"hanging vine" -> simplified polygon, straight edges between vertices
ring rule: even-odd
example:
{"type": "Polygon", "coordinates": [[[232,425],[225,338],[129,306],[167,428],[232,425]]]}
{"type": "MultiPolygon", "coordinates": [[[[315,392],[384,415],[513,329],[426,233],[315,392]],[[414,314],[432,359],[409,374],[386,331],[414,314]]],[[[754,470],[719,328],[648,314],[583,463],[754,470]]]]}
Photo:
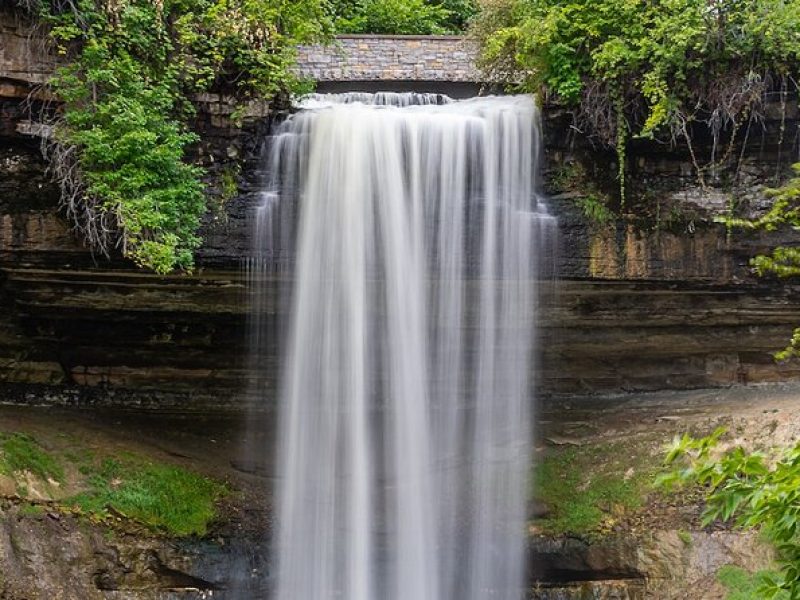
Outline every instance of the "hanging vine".
{"type": "Polygon", "coordinates": [[[740,129],[761,117],[768,94],[777,88],[795,91],[800,62],[800,3],[781,0],[657,0],[650,2],[637,0],[483,0],[483,10],[472,31],[482,44],[482,65],[492,75],[516,89],[544,94],[574,108],[576,127],[615,150],[620,162],[618,175],[621,207],[625,200],[624,148],[632,136],[651,139],[670,144],[686,143],[701,186],[705,187],[705,173],[730,160],[740,129]],[[691,133],[695,124],[705,125],[714,136],[710,163],[703,164],[695,151],[691,133]],[[721,159],[715,154],[724,134],[728,136],[728,147],[721,159]]]}

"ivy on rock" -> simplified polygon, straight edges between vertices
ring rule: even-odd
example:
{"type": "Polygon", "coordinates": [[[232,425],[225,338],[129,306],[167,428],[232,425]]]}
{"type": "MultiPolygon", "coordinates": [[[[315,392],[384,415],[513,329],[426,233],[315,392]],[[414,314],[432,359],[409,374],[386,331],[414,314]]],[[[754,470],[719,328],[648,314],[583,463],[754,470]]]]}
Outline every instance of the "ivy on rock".
{"type": "MultiPolygon", "coordinates": [[[[725,220],[726,224],[732,227],[740,227],[747,230],[775,231],[779,229],[800,230],[800,163],[793,165],[795,176],[779,188],[767,190],[767,194],[773,199],[769,208],[761,217],[753,219],[730,218],[725,220]]],[[[794,245],[777,247],[767,254],[758,255],[750,261],[759,276],[776,276],[780,278],[795,278],[800,276],[800,247],[794,245]]],[[[800,357],[800,328],[796,328],[786,348],[775,353],[774,357],[780,361],[800,357]]]]}

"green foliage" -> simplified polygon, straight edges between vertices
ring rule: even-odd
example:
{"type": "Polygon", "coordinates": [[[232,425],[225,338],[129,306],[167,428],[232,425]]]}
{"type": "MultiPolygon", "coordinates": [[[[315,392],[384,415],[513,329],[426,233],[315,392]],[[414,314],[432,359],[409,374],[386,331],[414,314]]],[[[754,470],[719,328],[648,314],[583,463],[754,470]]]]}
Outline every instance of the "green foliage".
{"type": "Polygon", "coordinates": [[[800,3],[781,0],[586,0],[488,0],[473,30],[482,42],[484,66],[497,77],[523,90],[553,95],[565,104],[575,107],[579,128],[618,149],[621,193],[624,202],[624,169],[625,147],[630,135],[686,140],[698,170],[702,171],[690,143],[693,122],[705,122],[716,134],[727,127],[732,143],[739,126],[754,115],[767,93],[774,85],[785,90],[796,79],[800,57],[800,3]]]}
{"type": "Polygon", "coordinates": [[[30,9],[37,9],[58,52],[68,58],[51,82],[51,88],[63,102],[63,116],[54,126],[55,139],[61,150],[53,154],[66,210],[90,244],[105,254],[114,243],[139,264],[160,273],[192,268],[194,250],[200,241],[196,233],[206,205],[201,170],[184,162],[187,147],[198,139],[188,131],[192,93],[210,89],[232,90],[241,100],[257,97],[269,99],[300,84],[290,70],[296,44],[326,35],[328,28],[320,0],[279,1],[265,0],[121,0],[110,2],[98,0],[26,1],[30,9]]]}
{"type": "Polygon", "coordinates": [[[678,537],[685,546],[691,547],[693,544],[693,539],[691,535],[688,531],[683,530],[679,530],[677,533],[678,537]]]}
{"type": "Polygon", "coordinates": [[[435,34],[458,33],[464,30],[468,21],[477,13],[477,6],[474,0],[332,0],[331,8],[335,21],[336,30],[342,33],[398,34],[435,34]]]}
{"type": "MultiPolygon", "coordinates": [[[[725,565],[717,572],[717,579],[728,591],[725,600],[753,600],[760,597],[760,589],[765,581],[769,581],[777,575],[771,571],[760,571],[754,574],[751,574],[740,568],[733,565],[725,565]]],[[[777,600],[789,600],[789,595],[782,591],[773,597],[777,600]]]]}
{"type": "MultiPolygon", "coordinates": [[[[796,175],[783,186],[777,189],[768,190],[767,193],[773,200],[769,210],[759,218],[750,220],[734,218],[726,219],[725,223],[732,227],[739,227],[750,230],[757,229],[772,231],[781,228],[800,229],[800,163],[793,165],[796,175]]],[[[750,262],[760,276],[771,274],[782,278],[800,276],[800,247],[781,246],[774,249],[771,253],[757,256],[750,262]]],[[[800,328],[794,330],[788,346],[774,355],[777,360],[783,361],[800,356],[800,328]]]]}
{"type": "MultiPolygon", "coordinates": [[[[768,231],[773,231],[781,227],[787,227],[796,228],[800,227],[800,163],[793,166],[797,176],[780,188],[767,191],[773,200],[769,210],[760,218],[752,220],[732,219],[728,221],[729,225],[750,229],[760,229],[768,231]]],[[[784,277],[788,277],[800,275],[800,249],[793,247],[779,247],[770,254],[756,257],[752,262],[758,274],[762,276],[769,273],[784,277]]]]}
{"type": "Polygon", "coordinates": [[[225,211],[225,207],[226,203],[235,198],[239,191],[239,178],[241,171],[241,165],[235,161],[224,166],[219,170],[218,177],[218,186],[213,195],[213,202],[211,202],[211,208],[215,220],[221,219],[227,221],[227,215],[225,211]]]}
{"type": "Polygon", "coordinates": [[[592,223],[600,225],[606,224],[614,220],[614,214],[609,208],[607,203],[601,196],[595,195],[588,195],[577,198],[576,202],[581,209],[585,217],[592,223]]]}
{"type": "Polygon", "coordinates": [[[337,29],[342,32],[351,33],[399,34],[441,34],[447,32],[443,24],[450,16],[448,11],[437,5],[430,4],[423,0],[359,0],[351,13],[350,19],[340,18],[337,22],[337,29]]]}
{"type": "Polygon", "coordinates": [[[64,481],[64,470],[59,461],[42,448],[34,438],[26,434],[20,433],[13,433],[9,434],[0,434],[0,473],[11,475],[22,473],[26,471],[43,480],[51,479],[60,482],[64,481]]]}
{"type": "Polygon", "coordinates": [[[56,134],[60,142],[80,148],[80,166],[83,178],[83,193],[98,199],[101,210],[114,214],[117,225],[123,233],[123,252],[142,265],[164,274],[176,267],[187,269],[192,267],[192,252],[200,243],[196,233],[205,205],[200,169],[185,164],[182,159],[186,145],[196,140],[178,121],[168,116],[175,110],[175,101],[168,86],[154,86],[130,57],[113,55],[98,46],[90,45],[83,52],[80,67],[62,69],[52,85],[67,103],[65,116],[56,134]],[[96,102],[87,102],[89,89],[111,84],[114,91],[101,94],[96,102]],[[78,76],[78,69],[85,69],[85,77],[78,76]]]}
{"type": "Polygon", "coordinates": [[[223,169],[221,177],[221,200],[223,203],[235,197],[238,192],[238,180],[241,170],[241,166],[237,164],[233,166],[228,166],[223,169]]]}
{"type": "Polygon", "coordinates": [[[478,5],[476,0],[440,0],[436,4],[449,13],[448,17],[442,22],[442,26],[450,33],[460,33],[464,31],[472,20],[478,13],[478,5]]]}
{"type": "Polygon", "coordinates": [[[89,478],[89,490],[73,498],[71,502],[85,513],[98,516],[106,516],[111,512],[123,515],[156,530],[179,536],[205,534],[209,523],[215,516],[215,503],[225,492],[224,486],[212,480],[190,471],[175,466],[156,463],[129,457],[125,460],[105,459],[89,478]]]}
{"type": "Polygon", "coordinates": [[[705,438],[693,438],[687,435],[676,437],[666,456],[665,462],[672,469],[658,477],[657,484],[667,487],[689,484],[700,484],[708,487],[707,503],[703,518],[704,525],[717,520],[732,521],[739,526],[749,528],[761,528],[776,546],[781,566],[781,574],[764,574],[761,578],[760,593],[766,598],[780,598],[785,591],[792,598],[800,597],[800,540],[798,527],[800,523],[800,444],[786,451],[773,462],[759,452],[748,452],[738,447],[720,453],[716,451],[725,430],[719,429],[705,438]]]}
{"type": "Polygon", "coordinates": [[[534,472],[533,487],[534,495],[546,504],[551,513],[536,523],[543,531],[553,534],[571,533],[584,534],[602,529],[604,524],[611,525],[616,517],[625,512],[641,506],[650,479],[648,466],[633,459],[617,445],[599,446],[578,450],[571,448],[554,452],[539,463],[534,472]]]}
{"type": "Polygon", "coordinates": [[[587,173],[585,168],[580,162],[572,162],[561,165],[553,175],[550,182],[553,189],[558,191],[573,192],[579,194],[572,199],[590,223],[601,225],[611,222],[614,218],[614,214],[609,207],[610,200],[607,194],[601,191],[597,185],[587,173]]]}

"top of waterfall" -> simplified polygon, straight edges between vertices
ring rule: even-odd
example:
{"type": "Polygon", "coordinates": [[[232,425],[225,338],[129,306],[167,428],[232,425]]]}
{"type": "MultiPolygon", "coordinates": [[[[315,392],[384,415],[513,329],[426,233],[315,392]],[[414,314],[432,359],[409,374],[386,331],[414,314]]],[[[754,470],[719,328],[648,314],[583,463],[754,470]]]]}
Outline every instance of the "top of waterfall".
{"type": "Polygon", "coordinates": [[[401,107],[420,105],[439,105],[452,103],[453,99],[443,94],[431,93],[401,92],[378,92],[374,93],[360,92],[347,92],[334,94],[310,94],[303,97],[296,103],[298,108],[307,109],[323,108],[339,104],[362,104],[367,105],[401,107]]]}
{"type": "Polygon", "coordinates": [[[443,94],[407,92],[379,92],[375,93],[359,92],[349,92],[345,93],[321,94],[309,94],[295,101],[295,107],[304,111],[312,111],[337,107],[350,106],[374,107],[392,109],[418,109],[428,113],[430,109],[437,113],[441,112],[474,116],[489,107],[500,109],[520,110],[527,111],[535,108],[535,101],[531,95],[490,95],[457,100],[443,94]]]}

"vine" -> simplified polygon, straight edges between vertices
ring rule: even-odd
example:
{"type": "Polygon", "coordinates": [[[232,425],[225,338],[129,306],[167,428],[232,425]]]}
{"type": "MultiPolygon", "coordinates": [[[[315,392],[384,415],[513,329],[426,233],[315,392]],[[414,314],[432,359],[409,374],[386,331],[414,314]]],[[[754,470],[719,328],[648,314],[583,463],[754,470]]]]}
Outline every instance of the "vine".
{"type": "Polygon", "coordinates": [[[628,127],[624,115],[624,100],[620,94],[615,100],[616,123],[617,133],[615,143],[618,165],[618,173],[620,204],[620,210],[624,209],[625,201],[626,154],[626,149],[628,138],[628,127]]]}
{"type": "Polygon", "coordinates": [[[472,31],[482,45],[482,64],[489,74],[517,90],[540,93],[573,108],[576,128],[616,150],[619,160],[620,206],[625,202],[624,146],[634,136],[674,145],[679,139],[686,143],[701,185],[705,187],[704,173],[729,160],[740,128],[762,117],[767,95],[774,90],[796,89],[800,62],[800,3],[781,0],[565,0],[486,0],[472,31]],[[703,164],[692,143],[692,128],[700,123],[712,131],[714,147],[710,163],[703,164]],[[716,148],[724,131],[729,138],[729,150],[717,161],[716,148]]]}

